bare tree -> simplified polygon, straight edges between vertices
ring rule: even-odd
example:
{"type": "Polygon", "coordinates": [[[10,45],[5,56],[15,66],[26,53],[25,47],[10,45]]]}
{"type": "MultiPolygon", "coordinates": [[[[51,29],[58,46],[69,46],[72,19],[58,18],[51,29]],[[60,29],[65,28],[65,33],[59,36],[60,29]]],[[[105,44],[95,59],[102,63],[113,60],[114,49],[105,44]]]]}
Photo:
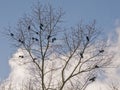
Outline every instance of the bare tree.
{"type": "MultiPolygon", "coordinates": [[[[97,76],[97,71],[104,68],[105,67],[110,64],[112,57],[112,55],[108,55],[107,48],[107,47],[104,41],[102,41],[98,38],[99,32],[98,32],[96,27],[95,22],[85,25],[81,23],[76,26],[71,28],[67,30],[62,27],[62,18],[64,14],[62,10],[57,10],[53,9],[50,5],[46,6],[37,5],[33,8],[33,12],[29,15],[29,14],[25,15],[22,19],[20,19],[17,25],[13,31],[10,27],[8,30],[9,32],[8,34],[13,41],[15,46],[27,51],[31,60],[31,62],[27,62],[23,64],[32,63],[35,65],[36,69],[34,69],[37,74],[33,73],[35,77],[33,78],[37,80],[38,80],[39,84],[39,89],[35,89],[38,90],[85,90],[86,86],[88,85],[96,80],[97,76]]],[[[20,55],[19,58],[24,59],[25,57],[24,55],[20,55]]],[[[30,82],[34,82],[32,78],[30,82]]],[[[34,83],[30,83],[28,84],[32,84],[34,83]]],[[[33,87],[29,87],[27,88],[31,88],[33,87]]],[[[34,89],[30,89],[28,90],[32,90],[34,89]]]]}

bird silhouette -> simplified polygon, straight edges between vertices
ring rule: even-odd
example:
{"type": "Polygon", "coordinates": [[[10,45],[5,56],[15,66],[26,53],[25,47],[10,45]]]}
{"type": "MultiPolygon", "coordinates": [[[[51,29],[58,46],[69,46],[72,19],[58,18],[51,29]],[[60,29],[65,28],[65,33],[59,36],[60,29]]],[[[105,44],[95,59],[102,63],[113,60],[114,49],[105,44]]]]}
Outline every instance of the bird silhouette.
{"type": "Polygon", "coordinates": [[[100,53],[103,53],[105,51],[103,50],[99,50],[100,53]]]}
{"type": "Polygon", "coordinates": [[[37,31],[36,34],[39,34],[37,31]]]}
{"type": "Polygon", "coordinates": [[[43,30],[43,24],[41,22],[40,27],[40,29],[43,30]]]}
{"type": "Polygon", "coordinates": [[[33,40],[36,38],[32,37],[32,41],[33,40]]]}
{"type": "Polygon", "coordinates": [[[52,38],[52,42],[54,42],[56,39],[57,38],[52,38]]]}
{"type": "Polygon", "coordinates": [[[42,23],[39,25],[43,27],[43,24],[42,23]]]}
{"type": "Polygon", "coordinates": [[[12,36],[14,36],[14,34],[12,33],[9,34],[12,36]]]}
{"type": "Polygon", "coordinates": [[[31,26],[30,28],[30,24],[28,27],[28,30],[30,30],[31,26]]]}
{"type": "Polygon", "coordinates": [[[83,53],[80,53],[81,58],[83,58],[83,53]]]}
{"type": "Polygon", "coordinates": [[[21,56],[21,58],[24,58],[24,56],[21,56]]]}
{"type": "Polygon", "coordinates": [[[17,41],[23,44],[25,42],[20,39],[17,41]]]}
{"type": "Polygon", "coordinates": [[[48,34],[47,40],[49,40],[51,36],[49,35],[48,34]]]}
{"type": "Polygon", "coordinates": [[[20,42],[21,42],[21,39],[17,40],[20,42]]]}
{"type": "Polygon", "coordinates": [[[40,41],[36,38],[35,39],[36,41],[40,41]]]}
{"type": "Polygon", "coordinates": [[[94,82],[96,78],[97,77],[93,77],[89,79],[89,81],[94,82]]]}
{"type": "Polygon", "coordinates": [[[24,58],[24,56],[22,55],[18,56],[21,58],[24,58]]]}
{"type": "Polygon", "coordinates": [[[89,38],[90,37],[86,36],[87,41],[89,42],[89,38]]]}
{"type": "Polygon", "coordinates": [[[99,66],[97,65],[95,65],[95,68],[99,68],[99,66]]]}

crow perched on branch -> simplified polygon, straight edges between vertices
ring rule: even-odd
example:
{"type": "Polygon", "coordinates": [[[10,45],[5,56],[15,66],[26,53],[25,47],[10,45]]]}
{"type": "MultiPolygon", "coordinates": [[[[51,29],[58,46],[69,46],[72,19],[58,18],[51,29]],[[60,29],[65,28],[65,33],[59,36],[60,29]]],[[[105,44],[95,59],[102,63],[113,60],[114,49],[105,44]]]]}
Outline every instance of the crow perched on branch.
{"type": "Polygon", "coordinates": [[[36,38],[35,39],[36,41],[40,41],[36,38]]]}
{"type": "Polygon", "coordinates": [[[30,24],[28,27],[28,30],[30,30],[31,26],[30,28],[30,24]]]}
{"type": "Polygon", "coordinates": [[[33,40],[36,38],[32,37],[32,41],[33,40]]]}
{"type": "Polygon", "coordinates": [[[31,39],[36,41],[40,41],[36,38],[32,37],[31,39]]]}
{"type": "Polygon", "coordinates": [[[40,27],[40,29],[43,30],[43,24],[41,22],[40,27]]]}
{"type": "Polygon", "coordinates": [[[18,41],[23,44],[24,42],[24,40],[23,42],[20,38],[18,41]]]}
{"type": "Polygon", "coordinates": [[[95,65],[95,68],[99,68],[99,66],[97,65],[95,65]]]}
{"type": "Polygon", "coordinates": [[[54,42],[56,39],[57,38],[52,38],[52,42],[54,42]]]}
{"type": "Polygon", "coordinates": [[[14,34],[12,33],[9,34],[12,36],[14,36],[14,34]]]}
{"type": "Polygon", "coordinates": [[[103,50],[99,50],[99,53],[103,53],[105,51],[103,50]]]}
{"type": "Polygon", "coordinates": [[[94,82],[96,78],[97,77],[93,77],[89,79],[89,81],[94,82]]]}
{"type": "Polygon", "coordinates": [[[21,58],[24,58],[24,56],[22,55],[18,56],[21,58]]]}
{"type": "Polygon", "coordinates": [[[43,24],[42,23],[39,25],[43,27],[43,24]]]}
{"type": "Polygon", "coordinates": [[[36,34],[39,34],[37,31],[36,34]]]}
{"type": "Polygon", "coordinates": [[[86,36],[87,41],[89,42],[89,38],[90,37],[86,36]]]}
{"type": "Polygon", "coordinates": [[[49,35],[48,34],[47,40],[49,40],[51,36],[49,35]]]}
{"type": "Polygon", "coordinates": [[[83,58],[83,53],[80,53],[81,58],[83,58]]]}

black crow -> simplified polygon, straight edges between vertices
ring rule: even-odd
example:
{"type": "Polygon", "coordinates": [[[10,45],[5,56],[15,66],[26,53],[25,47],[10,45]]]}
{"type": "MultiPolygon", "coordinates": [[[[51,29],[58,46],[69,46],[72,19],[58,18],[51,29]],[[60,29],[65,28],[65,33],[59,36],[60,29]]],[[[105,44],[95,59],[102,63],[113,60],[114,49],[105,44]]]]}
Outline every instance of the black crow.
{"type": "Polygon", "coordinates": [[[99,68],[99,66],[97,65],[95,65],[95,68],[99,68]]]}
{"type": "Polygon", "coordinates": [[[23,58],[25,57],[21,55],[18,57],[23,58]]]}
{"type": "Polygon", "coordinates": [[[21,41],[22,44],[24,44],[24,41],[21,41]]]}
{"type": "Polygon", "coordinates": [[[30,24],[28,27],[28,30],[30,30],[30,24]]]}
{"type": "Polygon", "coordinates": [[[9,34],[12,36],[14,36],[14,34],[12,33],[9,34]]]}
{"type": "Polygon", "coordinates": [[[40,27],[40,29],[43,30],[43,24],[41,22],[40,27]]]}
{"type": "Polygon", "coordinates": [[[19,39],[18,41],[21,42],[23,40],[19,39]]]}
{"type": "Polygon", "coordinates": [[[43,24],[41,22],[40,26],[43,27],[43,24]]]}
{"type": "Polygon", "coordinates": [[[21,39],[17,40],[20,42],[21,42],[21,39]]]}
{"type": "Polygon", "coordinates": [[[100,53],[103,53],[105,51],[103,50],[99,50],[100,53]]]}
{"type": "Polygon", "coordinates": [[[40,41],[36,38],[35,39],[36,41],[40,41]]]}
{"type": "Polygon", "coordinates": [[[49,40],[51,36],[49,35],[48,34],[47,40],[49,40]]]}
{"type": "Polygon", "coordinates": [[[89,38],[90,37],[86,36],[87,41],[89,42],[89,38]]]}
{"type": "Polygon", "coordinates": [[[36,38],[32,37],[32,41],[33,40],[36,38]]]}
{"type": "Polygon", "coordinates": [[[39,34],[37,31],[36,34],[39,34]]]}
{"type": "Polygon", "coordinates": [[[89,81],[94,82],[96,78],[97,77],[93,77],[89,79],[89,81]]]}
{"type": "Polygon", "coordinates": [[[81,58],[83,58],[83,53],[80,53],[81,58]]]}
{"type": "Polygon", "coordinates": [[[23,44],[24,42],[24,40],[23,42],[20,38],[18,41],[23,44]]]}
{"type": "Polygon", "coordinates": [[[43,30],[43,29],[40,25],[40,29],[43,30]]]}
{"type": "Polygon", "coordinates": [[[56,39],[57,38],[52,38],[52,42],[54,42],[56,39]]]}
{"type": "Polygon", "coordinates": [[[24,58],[24,56],[21,56],[21,58],[24,58]]]}

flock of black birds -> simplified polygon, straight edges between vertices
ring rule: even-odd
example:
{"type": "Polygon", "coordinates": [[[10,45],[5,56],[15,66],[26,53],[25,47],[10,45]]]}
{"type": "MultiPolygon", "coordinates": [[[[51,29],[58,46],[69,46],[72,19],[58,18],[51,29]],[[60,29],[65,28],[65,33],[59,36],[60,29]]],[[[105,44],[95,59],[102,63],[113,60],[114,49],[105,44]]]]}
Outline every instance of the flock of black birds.
{"type": "MultiPolygon", "coordinates": [[[[95,81],[96,77],[93,77],[88,80],[92,82],[95,81]]],[[[40,25],[40,29],[43,30],[44,25],[41,23],[40,25]]],[[[88,36],[86,36],[86,37],[87,42],[91,41],[90,40],[88,36]]],[[[39,41],[37,38],[32,37],[32,40],[39,41]]],[[[54,36],[52,39],[52,44],[56,39],[54,36]]],[[[85,58],[83,56],[83,52],[80,53],[81,58],[85,58]]],[[[47,40],[48,40],[53,36],[48,35],[47,40]]],[[[105,51],[103,50],[99,50],[99,53],[103,53],[105,51]]],[[[23,42],[20,38],[18,41],[22,43],[24,43],[24,40],[23,42]]],[[[98,64],[97,66],[96,64],[94,68],[99,68],[98,64]]],[[[12,33],[9,34],[13,37],[15,35],[12,33]]],[[[31,28],[29,24],[28,29],[29,31],[31,28]]],[[[23,58],[25,57],[21,55],[18,57],[23,58]]],[[[39,32],[36,32],[36,34],[39,34],[39,32]]],[[[36,58],[32,59],[35,60],[36,60],[36,58]]]]}
{"type": "Polygon", "coordinates": [[[24,41],[20,39],[18,41],[23,44],[24,44],[24,41]]]}
{"type": "MultiPolygon", "coordinates": [[[[87,42],[91,41],[90,40],[88,36],[86,36],[86,37],[87,42]]],[[[83,56],[83,52],[80,53],[81,58],[85,58],[83,56]]],[[[99,50],[99,53],[103,53],[105,51],[103,50],[99,50]]]]}
{"type": "MultiPolygon", "coordinates": [[[[89,81],[94,82],[96,79],[95,75],[94,77],[90,78],[89,81]]],[[[19,55],[20,58],[24,58],[24,56],[23,55],[19,55]]],[[[33,58],[34,61],[38,59],[37,58],[33,58]]],[[[99,68],[100,67],[96,65],[95,68],[99,68]]]]}
{"type": "Polygon", "coordinates": [[[44,26],[41,22],[40,27],[40,29],[43,30],[43,26],[44,26]]]}
{"type": "Polygon", "coordinates": [[[32,40],[39,41],[37,38],[32,37],[32,40]]]}
{"type": "MultiPolygon", "coordinates": [[[[89,81],[94,82],[95,81],[97,77],[93,76],[95,77],[90,78],[89,81]]],[[[91,41],[90,40],[88,36],[86,36],[86,37],[87,42],[91,41]]],[[[83,56],[83,52],[80,53],[81,58],[85,58],[83,56]]],[[[103,53],[105,51],[103,50],[99,50],[99,53],[103,53]]],[[[99,68],[99,66],[97,65],[95,65],[94,68],[99,68]]]]}
{"type": "MultiPolygon", "coordinates": [[[[94,82],[96,78],[95,76],[91,78],[90,77],[89,81],[94,82]]],[[[38,39],[33,37],[32,36],[32,40],[34,40],[38,41],[38,39]]],[[[81,58],[85,58],[83,57],[83,53],[84,52],[80,53],[81,58]]],[[[55,38],[56,37],[52,38],[52,42],[53,42],[57,39],[55,38]]],[[[103,50],[99,50],[100,53],[103,53],[105,51],[103,50]]],[[[22,43],[25,43],[23,41],[19,39],[18,41],[22,43]]],[[[44,29],[42,28],[43,26],[43,24],[41,24],[40,27],[40,29],[44,29]]],[[[51,37],[49,34],[47,38],[49,40],[51,37]]],[[[18,56],[21,58],[24,58],[24,56],[22,55],[18,56]]],[[[87,35],[86,38],[89,43],[89,39],[87,35]]],[[[95,65],[95,68],[99,68],[99,66],[97,65],[95,65]]],[[[12,36],[14,36],[14,34],[12,33],[9,34],[12,36]]],[[[34,62],[37,58],[33,58],[34,62]]],[[[30,29],[30,26],[28,26],[28,29],[30,29]]],[[[39,34],[37,31],[36,34],[39,34]]]]}
{"type": "MultiPolygon", "coordinates": [[[[43,30],[44,25],[41,23],[40,24],[40,29],[43,30]]],[[[40,40],[34,37],[33,37],[30,39],[37,41],[38,41],[40,40]]],[[[55,40],[57,40],[54,36],[51,40],[52,44],[55,40]]],[[[18,42],[22,43],[23,45],[24,43],[24,41],[20,39],[18,39],[18,42]]],[[[53,36],[48,35],[47,40],[48,40],[53,36]]],[[[10,33],[10,36],[14,37],[14,34],[12,33],[10,33]]],[[[32,29],[31,28],[30,24],[28,27],[28,30],[32,29]]],[[[39,34],[39,32],[34,32],[37,34],[39,34]]]]}
{"type": "MultiPolygon", "coordinates": [[[[86,37],[87,42],[91,41],[90,40],[88,36],[86,36],[86,37]]],[[[81,58],[85,58],[83,56],[83,52],[80,53],[81,58]]]]}
{"type": "MultiPolygon", "coordinates": [[[[52,39],[52,43],[56,40],[57,40],[54,36],[52,39]]],[[[53,36],[48,35],[47,40],[48,40],[53,36]]]]}
{"type": "Polygon", "coordinates": [[[24,56],[23,55],[19,55],[20,58],[24,58],[24,56]]]}
{"type": "MultiPolygon", "coordinates": [[[[24,56],[23,55],[19,55],[19,58],[24,58],[24,56]]],[[[38,59],[37,58],[33,58],[34,61],[38,59]]]]}

